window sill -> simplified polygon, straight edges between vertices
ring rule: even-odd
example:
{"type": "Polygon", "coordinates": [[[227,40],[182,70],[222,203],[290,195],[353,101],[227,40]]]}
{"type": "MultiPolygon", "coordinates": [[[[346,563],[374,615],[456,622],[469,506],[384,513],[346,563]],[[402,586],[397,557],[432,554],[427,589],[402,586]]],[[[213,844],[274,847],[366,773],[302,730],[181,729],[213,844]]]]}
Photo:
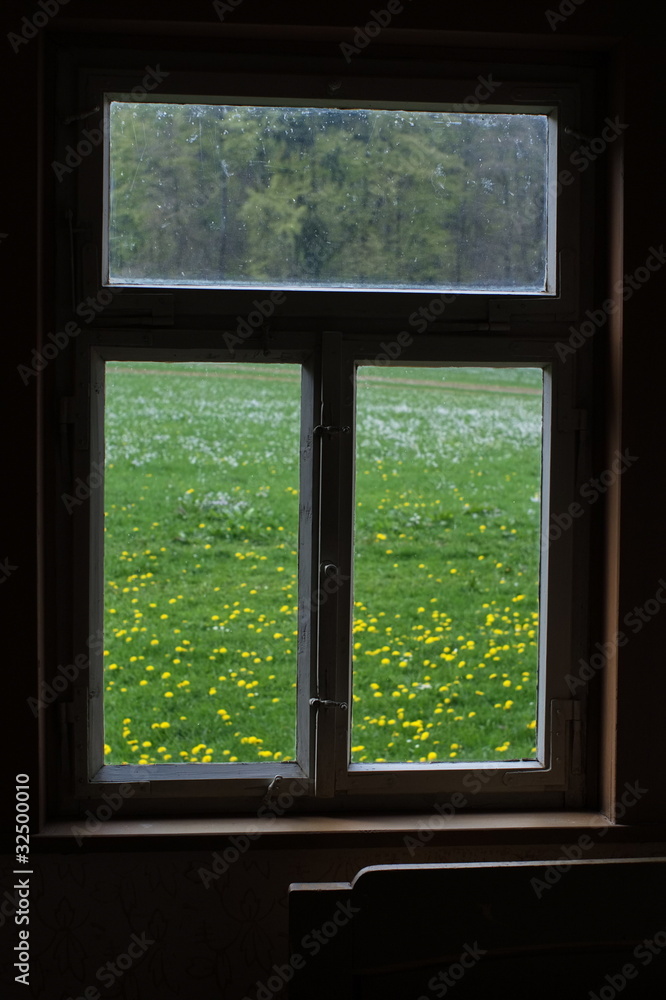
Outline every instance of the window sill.
{"type": "Polygon", "coordinates": [[[46,844],[58,840],[118,841],[127,838],[213,838],[252,833],[273,838],[290,837],[306,837],[313,847],[324,846],[317,843],[321,838],[362,837],[377,836],[399,838],[425,830],[433,830],[431,845],[458,840],[460,834],[465,834],[465,842],[493,839],[545,840],[549,836],[561,837],[566,832],[570,840],[573,833],[597,829],[602,837],[611,834],[606,842],[624,842],[632,840],[663,842],[665,830],[651,826],[638,827],[614,823],[602,814],[588,811],[575,812],[482,813],[441,817],[433,813],[401,815],[365,816],[310,816],[209,818],[119,819],[85,824],[85,820],[47,822],[33,840],[46,844]]]}

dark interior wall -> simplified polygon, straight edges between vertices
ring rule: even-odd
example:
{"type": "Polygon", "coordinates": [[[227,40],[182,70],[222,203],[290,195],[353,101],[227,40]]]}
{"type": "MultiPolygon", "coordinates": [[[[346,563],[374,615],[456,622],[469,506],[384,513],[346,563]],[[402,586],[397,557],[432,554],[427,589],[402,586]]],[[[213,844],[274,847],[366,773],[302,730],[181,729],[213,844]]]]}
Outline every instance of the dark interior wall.
{"type": "MultiPolygon", "coordinates": [[[[411,857],[400,834],[265,836],[217,878],[212,866],[227,838],[200,840],[189,837],[87,843],[81,848],[66,840],[33,839],[34,876],[31,918],[32,975],[30,987],[15,986],[9,953],[15,942],[11,895],[2,897],[0,935],[9,996],[79,997],[87,986],[98,986],[102,997],[253,997],[274,966],[288,960],[286,887],[293,881],[348,879],[364,865],[390,862],[554,858],[580,831],[512,831],[499,836],[465,834],[427,846],[411,857]],[[95,974],[105,963],[126,952],[133,934],[152,942],[125,975],[103,983],[95,974]]],[[[0,551],[0,593],[5,639],[5,751],[2,762],[3,826],[10,813],[15,773],[29,773],[36,830],[40,792],[37,723],[25,704],[36,689],[36,665],[41,654],[39,624],[50,617],[57,579],[40,591],[37,571],[43,556],[38,514],[41,483],[36,457],[40,416],[35,380],[26,388],[15,373],[48,328],[53,276],[47,255],[53,224],[43,183],[52,156],[44,144],[44,38],[41,34],[14,52],[6,37],[38,4],[25,0],[3,4],[0,44],[2,70],[4,195],[0,215],[0,272],[3,278],[3,501],[3,542],[0,551]]],[[[615,273],[632,273],[666,237],[663,208],[662,35],[659,30],[658,5],[648,0],[627,3],[585,0],[562,22],[549,23],[546,12],[563,4],[517,0],[509,6],[486,1],[470,5],[406,3],[395,30],[442,30],[454,41],[505,34],[507,46],[551,49],[566,38],[572,50],[595,49],[609,54],[617,110],[631,124],[624,145],[624,191],[617,179],[610,194],[615,214],[609,236],[615,273]]],[[[622,485],[619,540],[602,554],[617,577],[617,616],[646,601],[666,574],[663,517],[663,278],[658,274],[626,304],[622,330],[615,328],[607,359],[610,373],[605,416],[624,446],[641,459],[622,485]]],[[[664,811],[664,731],[641,726],[640,691],[666,704],[662,620],[641,631],[619,656],[620,704],[632,706],[619,731],[621,765],[607,783],[606,792],[638,779],[652,792],[636,808],[644,829],[596,841],[589,855],[648,856],[665,852],[654,822],[664,811]]],[[[122,30],[128,36],[160,30],[214,36],[220,23],[210,3],[68,0],[43,32],[122,30]]],[[[366,21],[371,4],[266,3],[244,0],[227,20],[251,35],[253,25],[328,25],[343,30],[366,21]]],[[[3,864],[3,892],[12,885],[12,856],[3,864]]]]}

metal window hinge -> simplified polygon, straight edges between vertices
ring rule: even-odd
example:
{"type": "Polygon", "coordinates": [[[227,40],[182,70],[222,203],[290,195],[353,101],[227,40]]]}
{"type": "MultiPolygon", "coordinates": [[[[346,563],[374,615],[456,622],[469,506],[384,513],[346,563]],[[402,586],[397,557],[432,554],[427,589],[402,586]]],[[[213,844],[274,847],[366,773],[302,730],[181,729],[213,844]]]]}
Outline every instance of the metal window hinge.
{"type": "Polygon", "coordinates": [[[587,410],[573,408],[564,410],[560,409],[558,413],[558,430],[566,432],[586,430],[587,426],[587,410]]]}
{"type": "MultiPolygon", "coordinates": [[[[516,299],[510,295],[505,298],[490,300],[488,307],[488,321],[485,327],[491,330],[510,330],[513,323],[519,322],[524,324],[528,322],[542,323],[555,321],[555,310],[545,310],[541,302],[541,308],[537,308],[532,300],[526,300],[516,299]]],[[[516,342],[517,349],[522,353],[524,349],[520,343],[516,342]]]]}
{"type": "Polygon", "coordinates": [[[557,422],[558,430],[565,432],[578,431],[585,430],[587,426],[587,410],[583,408],[578,408],[573,405],[574,399],[573,394],[568,390],[563,388],[557,395],[557,422]]]}
{"type": "Polygon", "coordinates": [[[75,397],[70,396],[60,398],[60,424],[73,424],[75,421],[75,397]]]}
{"type": "Polygon", "coordinates": [[[148,292],[136,293],[112,287],[107,290],[113,297],[112,302],[99,312],[95,319],[96,326],[121,326],[128,325],[171,326],[174,322],[174,296],[169,293],[156,293],[148,292]]]}
{"type": "Polygon", "coordinates": [[[64,396],[59,399],[59,420],[61,440],[61,445],[63,460],[67,460],[68,450],[68,437],[67,426],[75,427],[73,447],[78,450],[84,450],[88,448],[89,440],[89,430],[87,422],[83,419],[82,414],[78,408],[76,398],[71,396],[64,396]]]}
{"type": "Polygon", "coordinates": [[[318,424],[313,429],[313,433],[315,436],[324,434],[331,435],[340,433],[344,434],[348,434],[352,431],[350,426],[342,426],[326,425],[318,424]]]}
{"type": "Polygon", "coordinates": [[[320,707],[335,707],[339,708],[343,711],[347,711],[348,707],[348,702],[341,702],[329,699],[322,699],[314,697],[309,700],[309,704],[313,707],[319,708],[320,707]]]}
{"type": "Polygon", "coordinates": [[[70,701],[66,702],[62,702],[61,707],[62,715],[65,723],[70,725],[74,724],[76,720],[75,705],[74,701],[70,701]]]}

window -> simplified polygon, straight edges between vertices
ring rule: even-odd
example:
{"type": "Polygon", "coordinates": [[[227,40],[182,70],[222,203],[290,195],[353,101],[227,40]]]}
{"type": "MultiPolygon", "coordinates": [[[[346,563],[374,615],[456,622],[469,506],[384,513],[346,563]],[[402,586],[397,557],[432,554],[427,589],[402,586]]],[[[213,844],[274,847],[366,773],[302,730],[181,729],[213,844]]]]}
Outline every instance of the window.
{"type": "Polygon", "coordinates": [[[376,290],[554,292],[555,272],[547,225],[554,226],[552,198],[548,199],[549,132],[556,130],[554,117],[517,108],[510,114],[343,107],[266,107],[109,101],[109,282],[116,285],[311,288],[376,290]]]}
{"type": "Polygon", "coordinates": [[[581,116],[576,78],[535,86],[530,68],[517,68],[482,107],[470,109],[474,78],[351,78],[330,82],[308,75],[172,74],[137,102],[130,72],[83,73],[85,106],[102,108],[104,142],[91,149],[59,196],[72,212],[73,305],[82,322],[74,368],[62,357],[63,384],[76,386],[63,410],[75,423],[63,482],[89,484],[88,497],[66,512],[77,571],[71,582],[75,650],[90,649],[90,668],[73,680],[64,797],[98,796],[111,782],[131,785],[133,810],[253,811],[281,781],[293,788],[296,810],[416,809],[456,794],[471,808],[556,808],[583,802],[586,706],[572,698],[565,678],[584,638],[574,604],[587,579],[587,516],[550,545],[549,524],[575,497],[587,469],[579,447],[580,411],[591,385],[576,359],[561,365],[556,347],[583,304],[582,178],[558,191],[557,177],[568,126],[581,116]]]}

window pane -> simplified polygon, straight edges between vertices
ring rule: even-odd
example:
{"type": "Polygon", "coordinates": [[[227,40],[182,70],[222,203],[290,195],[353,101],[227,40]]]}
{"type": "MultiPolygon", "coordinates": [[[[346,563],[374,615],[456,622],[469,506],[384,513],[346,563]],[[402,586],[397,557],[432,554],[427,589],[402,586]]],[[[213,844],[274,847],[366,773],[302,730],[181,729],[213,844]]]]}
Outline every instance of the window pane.
{"type": "Polygon", "coordinates": [[[107,363],[105,487],[105,763],[286,760],[294,758],[295,738],[300,371],[297,365],[107,363]]]}
{"type": "Polygon", "coordinates": [[[466,113],[431,111],[153,104],[112,101],[110,115],[110,202],[109,267],[111,282],[168,285],[350,289],[492,290],[543,292],[545,288],[548,119],[544,114],[466,113]]]}
{"type": "Polygon", "coordinates": [[[358,373],[354,593],[352,761],[487,761],[535,758],[536,718],[542,416],[542,370],[520,368],[360,368],[358,373]]]}

